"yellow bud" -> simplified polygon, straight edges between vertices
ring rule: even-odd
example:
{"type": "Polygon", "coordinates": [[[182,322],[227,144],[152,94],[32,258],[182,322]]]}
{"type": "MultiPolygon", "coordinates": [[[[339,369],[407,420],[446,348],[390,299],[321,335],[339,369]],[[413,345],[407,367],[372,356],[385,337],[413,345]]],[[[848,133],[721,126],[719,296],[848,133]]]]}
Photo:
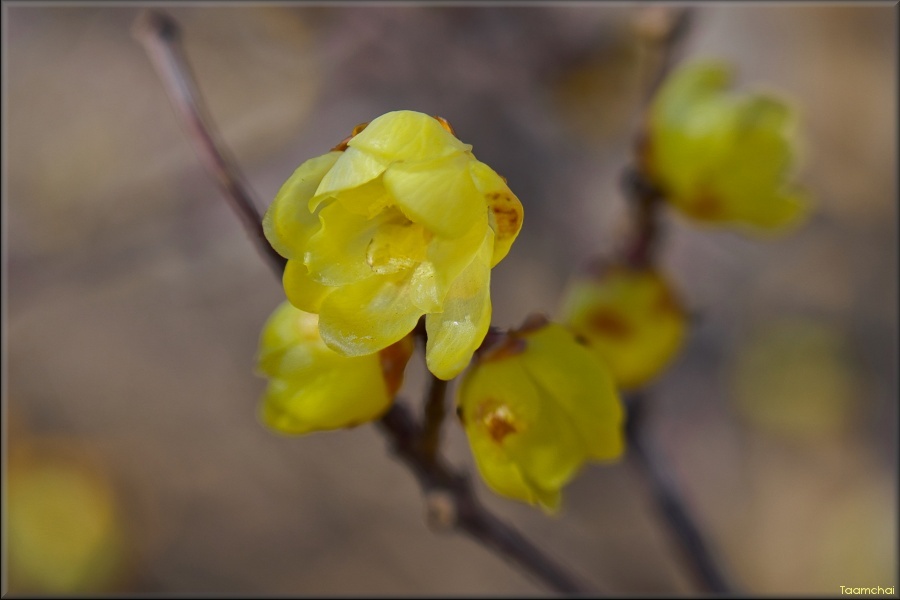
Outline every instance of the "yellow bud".
{"type": "Polygon", "coordinates": [[[682,346],[687,330],[687,318],[679,300],[667,281],[657,271],[647,268],[631,268],[621,265],[606,267],[592,277],[577,280],[570,288],[565,298],[560,318],[603,360],[608,364],[618,387],[622,389],[637,388],[654,378],[666,367],[682,346]]]}
{"type": "Polygon", "coordinates": [[[394,111],[359,126],[331,152],[303,163],[282,187],[267,212],[263,227],[272,246],[289,261],[283,278],[286,295],[296,307],[319,314],[318,330],[325,345],[344,356],[364,356],[381,350],[406,337],[424,314],[428,333],[426,360],[430,371],[442,379],[451,379],[464,369],[487,332],[491,320],[490,270],[506,255],[522,226],[523,208],[502,177],[472,155],[471,146],[460,142],[445,119],[411,111],[394,111]]]}
{"type": "Polygon", "coordinates": [[[458,414],[465,428],[478,469],[488,486],[498,494],[535,505],[551,512],[558,508],[562,488],[588,460],[606,461],[619,457],[623,451],[622,408],[610,374],[605,364],[578,341],[572,333],[559,324],[537,322],[509,334],[498,344],[481,353],[463,378],[458,397],[458,414]]]}
{"type": "Polygon", "coordinates": [[[685,215],[702,222],[745,225],[758,229],[773,229],[795,222],[805,211],[804,193],[786,180],[795,152],[792,138],[793,116],[785,102],[766,94],[739,94],[728,91],[732,73],[726,65],[716,62],[700,62],[685,66],[673,73],[660,89],[651,106],[641,160],[644,173],[662,192],[667,201],[685,215]]]}
{"type": "Polygon", "coordinates": [[[288,302],[284,302],[272,314],[263,329],[258,356],[258,368],[269,380],[261,408],[261,418],[269,427],[283,433],[297,434],[351,427],[376,419],[388,409],[402,382],[403,372],[413,349],[412,337],[408,336],[377,353],[356,357],[342,356],[325,345],[318,333],[318,316],[295,308],[288,302]]]}

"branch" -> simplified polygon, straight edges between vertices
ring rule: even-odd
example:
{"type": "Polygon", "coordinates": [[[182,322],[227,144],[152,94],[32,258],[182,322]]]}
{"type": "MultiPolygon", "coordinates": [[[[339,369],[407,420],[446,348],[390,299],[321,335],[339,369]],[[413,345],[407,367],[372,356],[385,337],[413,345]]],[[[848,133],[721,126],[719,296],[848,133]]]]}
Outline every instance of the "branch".
{"type": "MultiPolygon", "coordinates": [[[[417,425],[407,409],[396,402],[378,424],[395,453],[412,471],[425,493],[432,524],[461,531],[557,592],[571,594],[593,592],[513,528],[493,515],[477,501],[467,477],[451,469],[437,453],[440,425],[443,418],[446,383],[436,379],[430,387],[425,429],[417,425]]],[[[193,142],[206,169],[214,176],[260,252],[280,278],[286,261],[273,250],[264,236],[259,213],[233,163],[225,158],[225,153],[209,121],[203,117],[205,111],[179,42],[180,35],[177,23],[166,14],[153,10],[141,13],[134,26],[134,35],[145,47],[162,81],[188,136],[193,142]]]]}
{"type": "MultiPolygon", "coordinates": [[[[659,509],[681,549],[695,577],[708,592],[724,594],[735,592],[715,560],[699,528],[682,499],[675,480],[658,455],[653,452],[644,435],[646,405],[649,399],[646,393],[632,395],[627,404],[626,434],[631,457],[647,479],[659,509]]],[[[659,214],[664,196],[641,171],[641,153],[645,150],[646,132],[642,130],[638,135],[636,164],[625,170],[622,181],[624,192],[631,202],[635,213],[634,226],[622,252],[622,260],[633,267],[649,267],[654,264],[661,231],[659,214]]],[[[645,109],[675,62],[675,56],[688,31],[693,15],[690,8],[673,9],[661,6],[647,8],[641,15],[640,30],[659,54],[658,67],[645,93],[645,109]]]]}
{"type": "Polygon", "coordinates": [[[630,457],[645,474],[653,495],[658,506],[681,548],[695,579],[701,582],[707,592],[718,594],[732,594],[736,592],[729,583],[699,528],[681,496],[675,479],[658,454],[653,449],[643,433],[646,413],[645,395],[634,394],[627,403],[627,413],[626,430],[630,457]]]}
{"type": "Polygon", "coordinates": [[[280,278],[287,262],[271,246],[266,239],[262,227],[260,213],[233,160],[229,158],[207,116],[207,111],[181,47],[179,25],[170,16],[158,11],[149,10],[141,13],[134,23],[132,31],[133,35],[143,46],[163,83],[181,124],[205,168],[214,178],[233,209],[240,219],[245,230],[269,264],[280,278]]]}

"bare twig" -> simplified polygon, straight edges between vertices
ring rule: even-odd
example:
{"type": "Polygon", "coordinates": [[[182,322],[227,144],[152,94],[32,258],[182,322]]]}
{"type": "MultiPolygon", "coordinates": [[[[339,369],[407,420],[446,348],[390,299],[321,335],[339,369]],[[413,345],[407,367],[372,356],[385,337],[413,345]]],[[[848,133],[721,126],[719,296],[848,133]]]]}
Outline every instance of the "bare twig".
{"type": "MultiPolygon", "coordinates": [[[[451,469],[437,452],[440,426],[443,418],[446,383],[436,379],[431,383],[424,428],[415,422],[408,410],[397,402],[377,424],[388,440],[395,455],[403,461],[416,477],[426,495],[441,493],[448,499],[452,515],[448,515],[447,525],[466,534],[555,591],[568,594],[595,592],[583,584],[513,528],[493,515],[477,501],[467,477],[451,469]]],[[[278,275],[282,274],[285,262],[269,245],[263,233],[259,212],[232,162],[228,161],[209,121],[203,118],[204,110],[187,62],[180,48],[178,26],[172,18],[158,11],[147,11],[138,18],[134,28],[135,35],[145,47],[159,74],[188,136],[194,143],[206,168],[213,174],[263,256],[278,275]]]]}
{"type": "Polygon", "coordinates": [[[440,434],[446,411],[446,394],[449,382],[440,379],[429,373],[429,382],[426,397],[425,408],[421,438],[421,449],[423,458],[431,462],[435,462],[440,442],[440,434]]]}
{"type": "MultiPolygon", "coordinates": [[[[632,395],[627,404],[626,433],[631,456],[635,464],[645,475],[661,512],[697,581],[710,593],[730,593],[734,590],[714,558],[709,546],[682,498],[671,472],[648,444],[644,432],[646,407],[648,400],[646,393],[632,395]]],[[[652,184],[641,171],[647,141],[645,129],[639,132],[636,147],[636,164],[626,169],[622,181],[625,194],[632,202],[635,218],[630,237],[624,245],[622,260],[633,267],[653,267],[662,231],[659,222],[663,193],[652,184]]],[[[679,44],[684,40],[693,17],[691,9],[654,6],[643,10],[641,28],[658,55],[658,67],[646,90],[644,111],[674,64],[679,44]]]]}
{"type": "Polygon", "coordinates": [[[176,21],[163,12],[149,10],[141,13],[133,25],[132,34],[144,47],[164,85],[182,126],[206,169],[213,176],[249,235],[272,268],[281,277],[286,261],[268,243],[263,232],[260,213],[233,160],[229,158],[207,116],[207,111],[181,46],[180,29],[176,21]]]}
{"type": "Polygon", "coordinates": [[[734,589],[729,583],[696,522],[683,500],[676,481],[658,453],[654,451],[646,436],[643,432],[646,412],[645,396],[635,393],[627,402],[628,415],[626,431],[629,443],[629,456],[646,475],[649,486],[660,511],[674,534],[675,540],[683,551],[683,555],[696,580],[700,582],[707,592],[719,594],[734,593],[734,589]]]}

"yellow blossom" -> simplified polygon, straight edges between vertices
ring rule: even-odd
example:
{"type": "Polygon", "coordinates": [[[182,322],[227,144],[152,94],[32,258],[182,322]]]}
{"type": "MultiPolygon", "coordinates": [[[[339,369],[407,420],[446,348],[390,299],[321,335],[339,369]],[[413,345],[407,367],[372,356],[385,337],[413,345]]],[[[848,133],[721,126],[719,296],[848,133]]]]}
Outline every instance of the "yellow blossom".
{"type": "Polygon", "coordinates": [[[617,385],[622,389],[631,389],[639,387],[658,375],[677,353],[684,341],[687,329],[687,317],[677,297],[666,280],[656,271],[650,268],[632,268],[621,265],[604,267],[601,272],[575,281],[568,292],[561,313],[561,319],[583,338],[591,349],[609,365],[617,385]]]}
{"type": "Polygon", "coordinates": [[[318,334],[318,316],[297,309],[288,302],[283,302],[268,319],[261,335],[257,369],[269,379],[261,409],[261,418],[269,427],[283,433],[297,434],[351,427],[376,419],[388,409],[401,384],[404,369],[413,349],[411,335],[377,353],[355,357],[342,356],[326,346],[318,334]]]}
{"type": "Polygon", "coordinates": [[[794,222],[805,211],[803,192],[786,180],[793,158],[793,115],[785,103],[768,94],[739,94],[728,91],[732,76],[729,68],[720,62],[704,61],[683,67],[670,76],[655,98],[650,109],[646,141],[641,158],[644,173],[662,192],[667,201],[686,215],[702,222],[743,224],[760,229],[776,228],[794,222]]]}
{"type": "Polygon", "coordinates": [[[622,407],[606,365],[579,342],[563,325],[543,322],[529,323],[518,331],[510,333],[501,343],[480,354],[463,378],[458,397],[458,414],[465,428],[478,469],[488,486],[498,494],[555,511],[559,505],[562,488],[588,460],[608,460],[616,458],[623,452],[622,407]]]}
{"type": "Polygon", "coordinates": [[[328,154],[304,162],[281,188],[263,220],[267,239],[288,262],[283,281],[287,297],[296,307],[319,315],[319,332],[326,345],[344,356],[362,356],[384,349],[407,335],[424,314],[428,336],[426,358],[429,369],[438,377],[449,380],[464,369],[487,332],[491,319],[490,270],[506,255],[522,224],[523,208],[502,177],[474,157],[470,146],[457,139],[445,120],[412,111],[397,111],[386,114],[355,130],[353,136],[328,154]]]}

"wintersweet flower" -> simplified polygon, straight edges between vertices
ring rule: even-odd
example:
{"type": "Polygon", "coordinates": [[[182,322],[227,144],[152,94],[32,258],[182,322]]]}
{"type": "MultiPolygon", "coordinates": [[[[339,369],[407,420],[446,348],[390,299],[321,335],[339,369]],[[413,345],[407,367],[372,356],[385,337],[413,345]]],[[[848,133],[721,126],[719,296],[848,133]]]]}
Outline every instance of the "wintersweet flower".
{"type": "Polygon", "coordinates": [[[479,354],[463,378],[458,397],[458,414],[465,428],[478,470],[489,487],[496,493],[553,511],[559,507],[562,488],[588,460],[606,461],[619,457],[623,451],[622,408],[611,376],[606,366],[565,327],[539,319],[532,319],[519,330],[510,333],[498,344],[479,354]]]}
{"type": "Polygon", "coordinates": [[[655,98],[650,109],[641,161],[644,174],[659,188],[668,202],[688,216],[703,222],[743,224],[762,229],[776,228],[793,222],[804,213],[805,204],[802,192],[786,180],[794,156],[793,115],[785,103],[767,94],[739,94],[727,91],[733,76],[728,66],[719,62],[705,61],[683,67],[670,76],[655,98]]]}
{"type": "Polygon", "coordinates": [[[407,335],[424,314],[428,338],[425,356],[429,370],[442,379],[451,379],[465,368],[488,330],[491,316],[490,271],[507,254],[522,225],[523,208],[502,177],[473,156],[471,146],[458,140],[445,120],[412,111],[391,112],[355,129],[352,136],[331,152],[303,163],[282,186],[264,219],[265,234],[277,252],[288,259],[283,281],[287,297],[296,307],[319,315],[319,332],[326,345],[344,356],[363,356],[384,349],[407,335]]]}
{"type": "Polygon", "coordinates": [[[298,434],[352,427],[379,418],[390,406],[394,396],[402,383],[404,369],[414,347],[411,335],[376,353],[355,357],[342,356],[326,346],[318,334],[318,316],[302,311],[284,301],[271,315],[262,331],[258,356],[258,370],[270,380],[261,406],[261,419],[272,429],[289,434],[298,434]]]}
{"type": "Polygon", "coordinates": [[[560,318],[609,366],[618,387],[622,389],[633,389],[643,385],[658,375],[671,361],[683,344],[687,329],[687,315],[671,286],[660,273],[651,268],[634,268],[623,265],[607,265],[574,282],[566,295],[560,318]]]}

